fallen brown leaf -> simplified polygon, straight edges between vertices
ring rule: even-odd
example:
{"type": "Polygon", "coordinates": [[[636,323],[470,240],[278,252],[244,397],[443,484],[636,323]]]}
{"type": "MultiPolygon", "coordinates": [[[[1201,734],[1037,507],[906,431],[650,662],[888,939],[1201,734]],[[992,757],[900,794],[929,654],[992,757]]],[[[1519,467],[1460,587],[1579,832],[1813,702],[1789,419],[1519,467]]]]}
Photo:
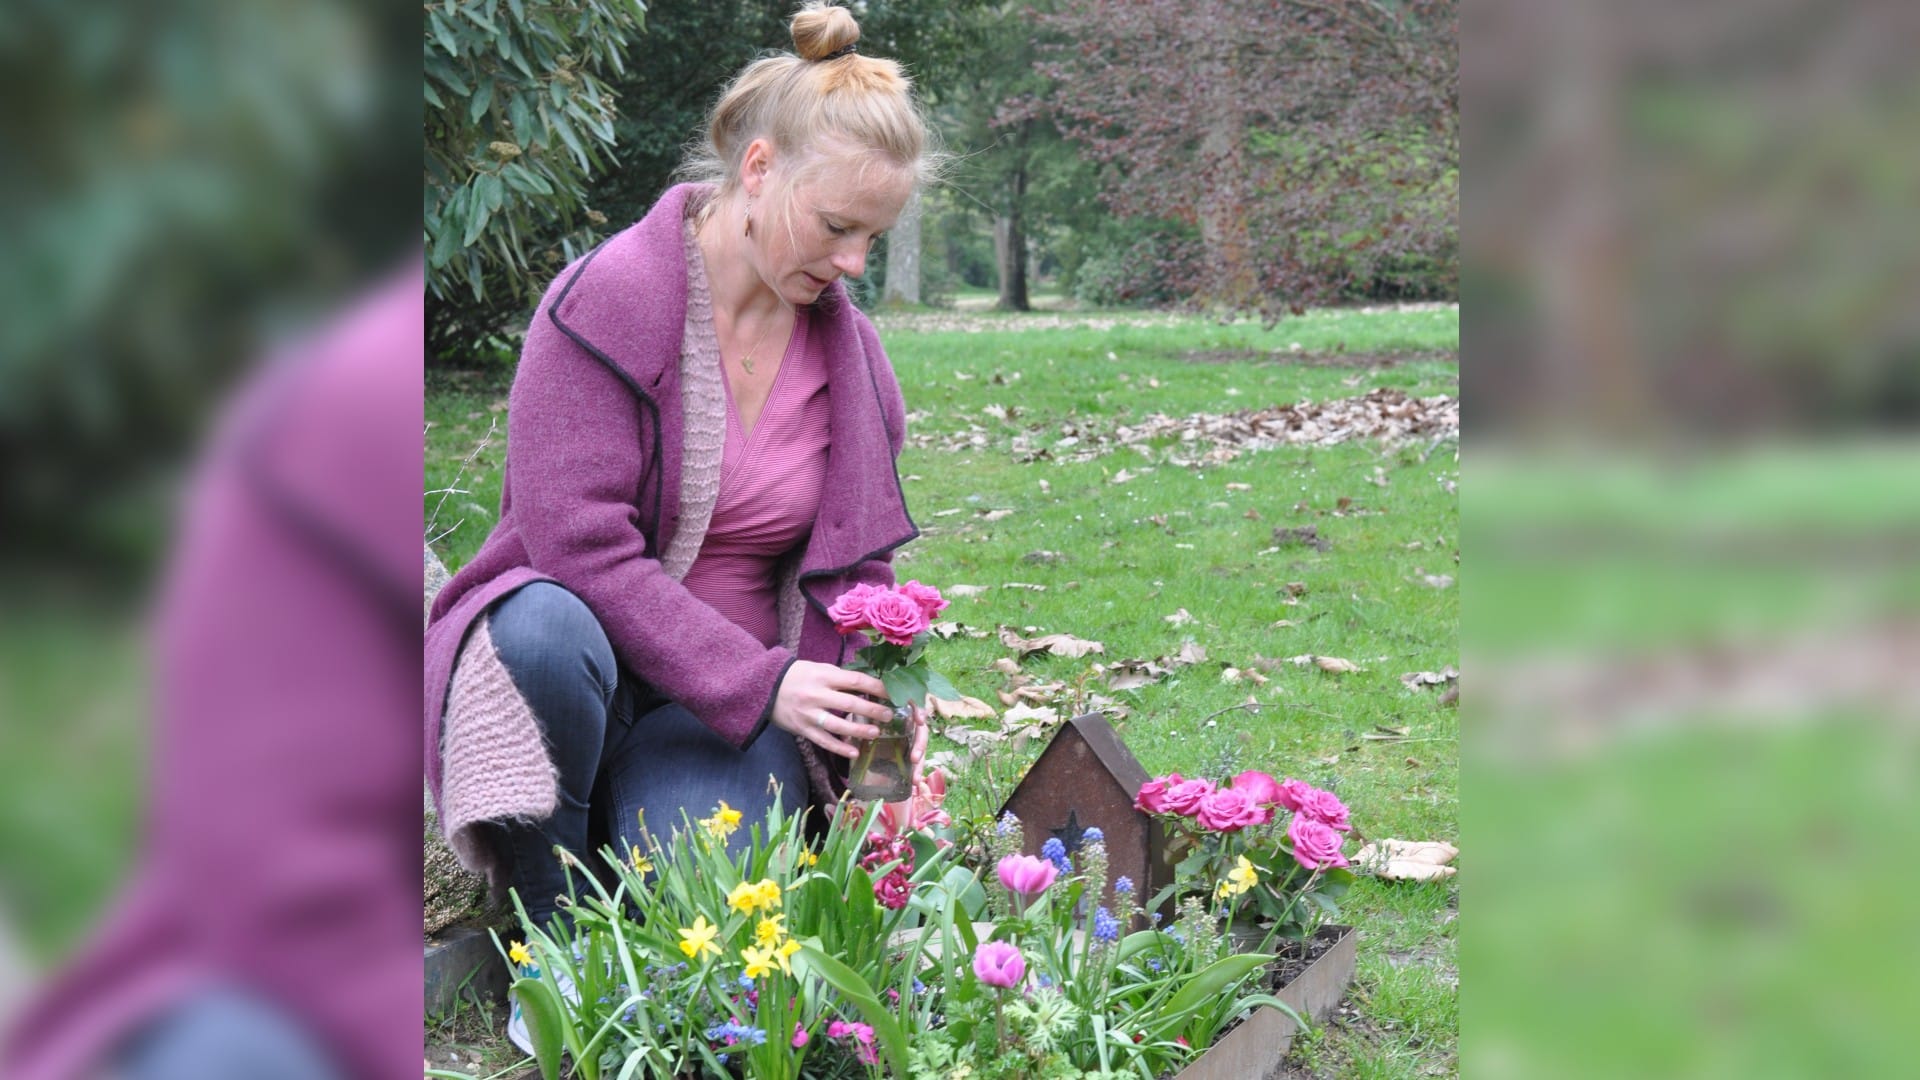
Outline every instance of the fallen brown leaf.
{"type": "Polygon", "coordinates": [[[960,598],[978,596],[984,594],[990,590],[985,586],[962,584],[949,585],[942,593],[948,597],[960,598]]]}
{"type": "Polygon", "coordinates": [[[1035,653],[1042,652],[1069,658],[1078,658],[1093,653],[1105,654],[1104,644],[1059,633],[1049,634],[1034,638],[1024,638],[1006,626],[999,629],[999,640],[1007,647],[1017,651],[1022,659],[1035,653]]]}
{"type": "Polygon", "coordinates": [[[977,698],[964,695],[957,700],[950,700],[937,697],[930,697],[935,714],[940,717],[950,719],[958,719],[997,718],[997,713],[991,706],[977,698]]]}
{"type": "Polygon", "coordinates": [[[1182,606],[1173,614],[1165,616],[1162,618],[1171,625],[1178,626],[1189,624],[1195,621],[1194,617],[1182,606]]]}
{"type": "Polygon", "coordinates": [[[1439,672],[1425,671],[1404,673],[1399,677],[1400,681],[1410,689],[1418,689],[1431,686],[1453,686],[1459,678],[1459,671],[1451,665],[1439,672]]]}
{"type": "Polygon", "coordinates": [[[1429,881],[1453,876],[1458,869],[1449,865],[1459,854],[1459,849],[1448,843],[1437,841],[1408,841],[1388,838],[1372,842],[1362,847],[1353,858],[1356,868],[1372,872],[1375,876],[1390,880],[1429,881]]]}

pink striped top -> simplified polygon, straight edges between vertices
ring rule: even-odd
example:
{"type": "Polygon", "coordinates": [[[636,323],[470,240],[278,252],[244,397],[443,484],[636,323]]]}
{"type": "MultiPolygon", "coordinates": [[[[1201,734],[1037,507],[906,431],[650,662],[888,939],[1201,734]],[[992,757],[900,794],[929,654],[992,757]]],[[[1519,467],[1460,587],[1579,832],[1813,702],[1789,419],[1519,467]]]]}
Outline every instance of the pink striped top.
{"type": "Polygon", "coordinates": [[[683,582],[690,592],[770,647],[779,643],[775,564],[809,536],[819,508],[827,465],[830,422],[827,361],[808,331],[808,311],[798,310],[793,333],[763,410],[751,433],[744,431],[731,392],[726,394],[726,431],[719,491],[704,541],[683,582]]]}

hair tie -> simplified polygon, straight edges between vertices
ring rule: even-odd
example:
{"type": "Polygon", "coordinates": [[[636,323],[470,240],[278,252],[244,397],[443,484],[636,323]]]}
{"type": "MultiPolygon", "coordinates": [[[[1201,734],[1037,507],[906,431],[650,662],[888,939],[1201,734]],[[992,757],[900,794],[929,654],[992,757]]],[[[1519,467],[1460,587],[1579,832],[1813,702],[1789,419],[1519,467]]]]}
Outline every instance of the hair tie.
{"type": "Polygon", "coordinates": [[[838,49],[820,58],[820,63],[828,62],[845,56],[854,54],[856,51],[856,43],[851,42],[838,49]]]}

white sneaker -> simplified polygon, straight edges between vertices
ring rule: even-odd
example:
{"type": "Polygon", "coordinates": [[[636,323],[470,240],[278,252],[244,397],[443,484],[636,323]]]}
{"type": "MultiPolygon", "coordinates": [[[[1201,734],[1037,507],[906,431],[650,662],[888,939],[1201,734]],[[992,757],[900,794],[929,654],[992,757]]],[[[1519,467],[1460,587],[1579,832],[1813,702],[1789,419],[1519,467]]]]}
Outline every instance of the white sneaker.
{"type": "MultiPolygon", "coordinates": [[[[511,1010],[507,1028],[507,1036],[512,1044],[529,1057],[536,1056],[521,1005],[516,996],[510,993],[511,1010]]],[[[579,996],[570,976],[565,971],[555,971],[554,980],[558,986],[562,997],[571,1004],[578,1004],[579,996]]]]}

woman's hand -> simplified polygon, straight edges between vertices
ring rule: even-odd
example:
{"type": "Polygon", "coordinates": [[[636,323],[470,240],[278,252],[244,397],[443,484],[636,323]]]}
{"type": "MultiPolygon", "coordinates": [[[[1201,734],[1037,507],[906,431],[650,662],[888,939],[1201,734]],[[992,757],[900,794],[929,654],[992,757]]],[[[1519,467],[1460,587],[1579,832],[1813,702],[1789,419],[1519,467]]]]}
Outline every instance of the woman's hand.
{"type": "MultiPolygon", "coordinates": [[[[788,667],[777,692],[771,723],[830,752],[852,759],[858,756],[859,748],[844,740],[870,740],[878,737],[880,729],[862,720],[884,723],[893,715],[884,684],[872,676],[821,663],[798,660],[788,667]],[[860,695],[873,695],[874,700],[860,695]]],[[[915,747],[924,750],[924,727],[915,747]]]]}

